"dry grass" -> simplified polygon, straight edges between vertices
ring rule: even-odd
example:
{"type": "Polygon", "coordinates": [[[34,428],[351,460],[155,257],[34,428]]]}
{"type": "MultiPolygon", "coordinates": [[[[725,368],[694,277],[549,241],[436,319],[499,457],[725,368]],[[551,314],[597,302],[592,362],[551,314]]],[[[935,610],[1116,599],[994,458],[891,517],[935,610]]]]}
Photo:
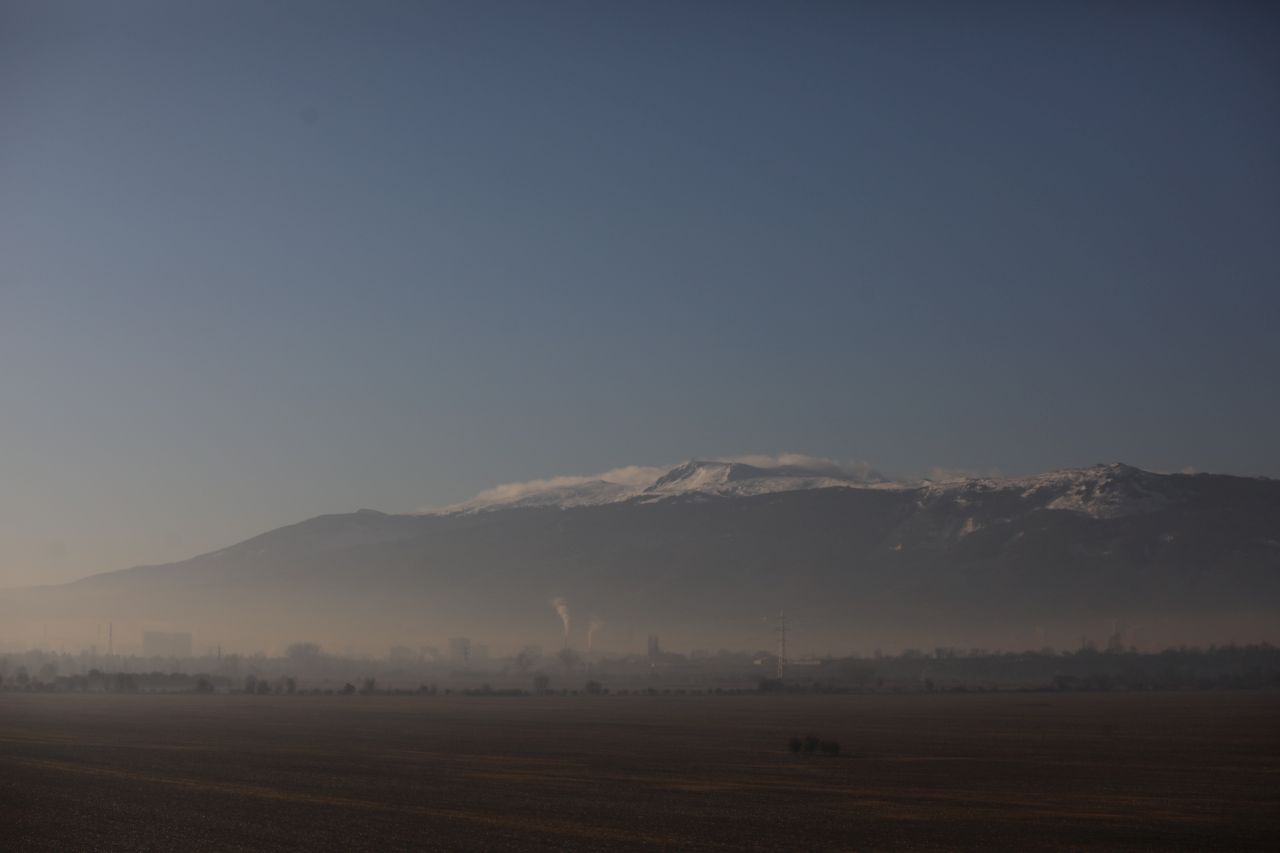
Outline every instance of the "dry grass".
{"type": "Polygon", "coordinates": [[[22,850],[483,850],[629,848],[842,850],[915,849],[1280,849],[1280,695],[1265,693],[1158,694],[496,698],[0,695],[0,848],[22,850]],[[801,731],[841,740],[845,755],[792,755],[786,740],[801,731]]]}

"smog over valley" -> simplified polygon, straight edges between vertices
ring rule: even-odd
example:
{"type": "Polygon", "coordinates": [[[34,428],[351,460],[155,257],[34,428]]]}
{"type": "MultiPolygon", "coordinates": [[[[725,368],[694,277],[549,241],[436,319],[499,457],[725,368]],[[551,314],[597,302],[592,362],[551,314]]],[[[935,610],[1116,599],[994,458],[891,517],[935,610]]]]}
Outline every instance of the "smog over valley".
{"type": "Polygon", "coordinates": [[[1206,474],[1156,474],[1118,463],[1026,477],[891,481],[871,469],[793,455],[744,461],[691,461],[675,466],[499,486],[455,506],[401,515],[364,510],[309,519],[188,560],[92,575],[74,582],[1,592],[6,644],[106,650],[105,626],[113,625],[113,651],[139,653],[145,631],[190,631],[197,650],[280,653],[298,639],[369,656],[394,647],[444,649],[450,637],[465,636],[507,656],[527,646],[632,653],[653,633],[684,649],[770,649],[779,611],[790,618],[794,648],[811,656],[946,647],[1022,650],[1105,642],[1122,625],[1129,644],[1151,650],[1173,645],[1280,642],[1280,481],[1206,474]]]}
{"type": "Polygon", "coordinates": [[[626,2],[0,0],[0,850],[35,851],[1195,850],[1280,850],[1280,80],[1280,9],[1263,2],[626,2]]]}

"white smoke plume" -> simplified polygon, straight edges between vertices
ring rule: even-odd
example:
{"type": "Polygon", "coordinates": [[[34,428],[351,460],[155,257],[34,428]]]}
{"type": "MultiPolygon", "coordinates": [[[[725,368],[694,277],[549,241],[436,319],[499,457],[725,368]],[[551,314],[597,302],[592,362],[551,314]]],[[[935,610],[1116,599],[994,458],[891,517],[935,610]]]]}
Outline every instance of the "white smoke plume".
{"type": "Polygon", "coordinates": [[[568,646],[570,627],[570,616],[568,604],[562,597],[556,596],[551,599],[550,603],[557,613],[563,624],[563,629],[565,646],[568,646]]]}
{"type": "Polygon", "coordinates": [[[592,648],[594,635],[600,628],[604,627],[604,623],[593,616],[589,623],[587,633],[587,643],[586,648],[589,653],[592,648]]]}

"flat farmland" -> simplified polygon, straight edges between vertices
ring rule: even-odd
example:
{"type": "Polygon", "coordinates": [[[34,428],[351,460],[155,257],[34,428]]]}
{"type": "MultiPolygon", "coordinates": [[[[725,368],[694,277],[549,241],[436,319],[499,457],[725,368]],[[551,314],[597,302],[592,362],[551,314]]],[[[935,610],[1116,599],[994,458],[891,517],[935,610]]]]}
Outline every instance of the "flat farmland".
{"type": "Polygon", "coordinates": [[[754,849],[785,850],[1123,849],[1280,850],[1280,693],[1203,693],[1175,694],[1060,694],[477,697],[0,694],[0,849],[21,851],[434,850],[754,849]],[[786,739],[811,733],[842,742],[840,757],[794,755],[786,739]]]}

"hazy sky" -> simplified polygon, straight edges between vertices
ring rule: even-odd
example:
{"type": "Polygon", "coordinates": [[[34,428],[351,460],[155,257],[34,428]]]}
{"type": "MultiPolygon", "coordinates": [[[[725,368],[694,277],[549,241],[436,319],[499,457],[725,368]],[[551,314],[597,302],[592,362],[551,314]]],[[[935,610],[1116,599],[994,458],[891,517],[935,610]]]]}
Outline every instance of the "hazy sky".
{"type": "Polygon", "coordinates": [[[62,580],[99,570],[186,557],[316,513],[448,504],[501,482],[727,454],[794,451],[870,463],[889,474],[919,475],[935,467],[1013,473],[1120,460],[1150,468],[1280,475],[1280,20],[1272,3],[581,3],[59,2],[0,3],[0,584],[62,580]]]}

